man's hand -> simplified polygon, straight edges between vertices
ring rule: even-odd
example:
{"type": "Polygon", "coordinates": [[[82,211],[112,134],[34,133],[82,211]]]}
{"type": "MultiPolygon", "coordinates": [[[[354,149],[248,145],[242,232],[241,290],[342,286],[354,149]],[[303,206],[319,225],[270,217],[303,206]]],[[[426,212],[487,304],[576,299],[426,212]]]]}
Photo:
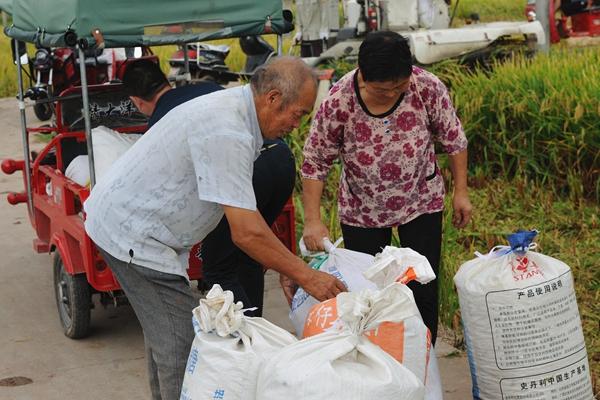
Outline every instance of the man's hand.
{"type": "MultiPolygon", "coordinates": [[[[346,290],[345,286],[333,276],[322,272],[313,270],[303,261],[298,257],[292,254],[275,235],[258,212],[240,208],[222,205],[231,229],[233,243],[255,260],[266,267],[271,268],[295,281],[311,295],[320,301],[334,297],[341,292],[346,290]]],[[[285,279],[283,283],[285,293],[288,300],[293,296],[293,285],[285,279]]]]}
{"type": "Polygon", "coordinates": [[[455,192],[453,198],[453,216],[452,221],[454,226],[459,229],[465,227],[470,221],[472,214],[473,208],[469,199],[468,192],[459,191],[461,192],[455,192]]]}
{"type": "Polygon", "coordinates": [[[308,250],[315,251],[323,251],[324,249],[323,238],[329,238],[329,233],[327,227],[319,220],[315,220],[313,221],[306,221],[304,227],[303,236],[304,242],[308,250]]]}
{"type": "Polygon", "coordinates": [[[282,274],[280,274],[280,284],[282,288],[285,297],[289,305],[291,306],[293,297],[295,294],[298,288],[298,286],[293,280],[282,274]]]}
{"type": "Polygon", "coordinates": [[[311,269],[307,279],[303,279],[303,282],[300,282],[300,286],[302,286],[305,291],[316,299],[321,302],[334,297],[338,295],[339,293],[348,291],[344,284],[332,275],[327,273],[311,269]]]}

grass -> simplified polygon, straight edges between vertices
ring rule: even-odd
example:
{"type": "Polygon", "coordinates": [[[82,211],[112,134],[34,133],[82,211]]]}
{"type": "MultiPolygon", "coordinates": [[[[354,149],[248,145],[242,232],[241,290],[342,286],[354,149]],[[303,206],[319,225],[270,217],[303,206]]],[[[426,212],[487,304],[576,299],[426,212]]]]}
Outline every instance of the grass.
{"type": "Polygon", "coordinates": [[[17,93],[17,79],[16,68],[12,61],[10,40],[2,33],[0,36],[0,97],[14,97],[17,93]]]}
{"type": "MultiPolygon", "coordinates": [[[[525,10],[526,0],[497,0],[493,1],[471,0],[458,0],[458,4],[453,25],[456,26],[464,24],[464,20],[469,19],[472,14],[478,14],[480,18],[481,22],[502,21],[516,21],[525,19],[525,10]]],[[[457,4],[457,0],[452,0],[451,14],[457,4]]]]}

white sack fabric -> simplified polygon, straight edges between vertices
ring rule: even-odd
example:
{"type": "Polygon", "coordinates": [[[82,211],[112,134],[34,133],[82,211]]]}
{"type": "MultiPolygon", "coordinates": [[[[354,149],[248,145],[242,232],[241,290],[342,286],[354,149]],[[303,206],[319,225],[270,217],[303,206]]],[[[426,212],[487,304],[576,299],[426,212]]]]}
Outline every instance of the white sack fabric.
{"type": "MultiPolygon", "coordinates": [[[[376,284],[377,288],[383,289],[398,282],[403,284],[396,294],[395,308],[389,312],[379,314],[378,328],[374,330],[365,332],[365,336],[373,343],[377,345],[415,374],[426,386],[426,400],[443,400],[441,381],[435,358],[432,363],[430,354],[436,355],[431,349],[431,339],[430,332],[424,324],[416,306],[412,292],[405,284],[413,280],[425,284],[436,278],[427,258],[409,248],[399,248],[387,245],[382,252],[376,255],[373,264],[362,274],[376,284]],[[397,318],[396,312],[406,307],[415,309],[414,315],[401,319],[397,318]]],[[[304,337],[314,336],[336,325],[339,313],[337,305],[337,299],[331,299],[312,307],[306,321],[303,332],[304,337]]]]}
{"type": "Polygon", "coordinates": [[[123,134],[103,126],[99,126],[91,130],[94,155],[94,162],[96,177],[98,181],[108,170],[114,163],[120,157],[143,135],[139,134],[123,134]]]}
{"type": "MultiPolygon", "coordinates": [[[[369,281],[363,276],[363,272],[370,267],[374,259],[372,255],[349,250],[337,248],[341,241],[341,239],[334,244],[327,240],[325,242],[326,253],[321,254],[317,256],[308,264],[313,268],[333,275],[346,285],[348,291],[355,291],[365,289],[376,289],[375,284],[369,281]]],[[[298,338],[302,338],[304,326],[308,313],[313,306],[319,303],[318,301],[307,293],[301,288],[299,288],[293,298],[289,316],[295,329],[298,338]]],[[[306,251],[303,241],[301,239],[300,246],[302,253],[306,256],[315,255],[306,251]]]]}
{"type": "Polygon", "coordinates": [[[257,398],[263,400],[297,399],[328,400],[334,399],[355,400],[389,399],[398,400],[422,400],[424,396],[424,387],[422,382],[409,370],[365,337],[364,332],[377,329],[381,314],[393,313],[400,320],[419,314],[415,307],[395,307],[395,300],[405,297],[403,285],[395,284],[381,291],[366,290],[359,292],[341,293],[337,298],[340,326],[327,332],[306,339],[286,347],[265,363],[259,374],[257,386],[257,398]]]}
{"type": "Polygon", "coordinates": [[[423,284],[429,283],[436,278],[435,274],[427,258],[419,253],[409,248],[399,248],[392,246],[386,246],[381,253],[377,254],[372,265],[364,272],[364,276],[369,280],[376,284],[378,288],[382,289],[395,282],[399,282],[405,284],[413,280],[423,284]]]}
{"type": "Polygon", "coordinates": [[[243,315],[241,302],[233,303],[233,292],[224,290],[218,285],[214,285],[207,295],[193,311],[193,323],[196,334],[188,360],[180,400],[200,400],[217,398],[225,400],[256,400],[256,382],[259,369],[264,362],[272,357],[274,353],[285,346],[296,342],[296,338],[292,335],[262,318],[247,317],[243,315]]]}
{"type": "Polygon", "coordinates": [[[593,397],[586,349],[574,289],[573,278],[569,267],[557,259],[532,251],[535,245],[531,243],[537,231],[517,233],[508,237],[512,247],[495,248],[487,255],[483,255],[462,265],[454,278],[458,291],[462,318],[472,377],[474,399],[496,400],[515,399],[554,399],[591,400],[593,397]]]}
{"type": "Polygon", "coordinates": [[[90,173],[88,157],[87,155],[81,155],[76,157],[70,162],[65,171],[65,176],[81,186],[87,186],[90,182],[90,173]]]}
{"type": "MultiPolygon", "coordinates": [[[[94,163],[96,182],[101,179],[116,160],[128,150],[142,135],[140,134],[123,134],[103,126],[92,129],[92,140],[94,156],[94,163]]],[[[87,155],[81,155],[76,157],[70,162],[65,171],[65,176],[82,186],[87,186],[90,182],[90,171],[88,157],[87,155]]]]}

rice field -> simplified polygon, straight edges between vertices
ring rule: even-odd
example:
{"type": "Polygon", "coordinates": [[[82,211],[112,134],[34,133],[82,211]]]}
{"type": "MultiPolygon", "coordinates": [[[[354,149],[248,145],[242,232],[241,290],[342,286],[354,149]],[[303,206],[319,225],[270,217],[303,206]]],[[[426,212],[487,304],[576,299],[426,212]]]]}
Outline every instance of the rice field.
{"type": "Polygon", "coordinates": [[[462,25],[466,19],[471,19],[471,14],[478,14],[481,22],[500,21],[510,21],[523,20],[525,17],[525,12],[526,0],[499,0],[495,1],[475,0],[452,0],[452,11],[456,6],[455,21],[455,25],[462,25]]]}
{"type": "Polygon", "coordinates": [[[598,48],[570,49],[557,47],[548,55],[538,55],[533,59],[526,57],[518,57],[493,67],[493,73],[480,70],[469,72],[455,68],[448,68],[440,73],[451,86],[454,100],[458,107],[461,118],[466,121],[465,130],[471,142],[470,151],[470,165],[486,176],[501,176],[510,179],[516,177],[533,180],[543,185],[547,185],[558,194],[567,196],[575,202],[585,199],[600,201],[600,55],[598,48]]]}

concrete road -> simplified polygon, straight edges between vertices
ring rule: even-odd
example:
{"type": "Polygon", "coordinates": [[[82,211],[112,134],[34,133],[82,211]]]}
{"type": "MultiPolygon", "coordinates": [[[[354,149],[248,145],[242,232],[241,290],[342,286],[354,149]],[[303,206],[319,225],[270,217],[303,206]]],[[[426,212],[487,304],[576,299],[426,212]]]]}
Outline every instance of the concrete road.
{"type": "MultiPolygon", "coordinates": [[[[56,400],[82,399],[91,400],[120,399],[150,399],[146,378],[142,332],[130,307],[111,308],[105,309],[97,303],[92,313],[92,332],[89,338],[81,340],[70,340],[63,335],[54,298],[51,255],[34,253],[32,245],[34,232],[28,219],[25,205],[11,206],[6,202],[6,193],[24,188],[20,174],[8,176],[0,173],[0,400],[28,400],[33,399],[56,400]]],[[[446,400],[464,400],[470,398],[470,381],[466,357],[442,342],[438,347],[438,356],[446,400]]],[[[14,99],[0,99],[0,158],[22,158],[21,138],[17,105],[14,99]]],[[[275,274],[267,274],[265,317],[287,329],[291,329],[287,314],[287,305],[279,288],[275,274]]],[[[37,124],[35,118],[30,115],[29,120],[37,124]]],[[[33,148],[40,148],[40,144],[33,143],[33,148]]]]}

